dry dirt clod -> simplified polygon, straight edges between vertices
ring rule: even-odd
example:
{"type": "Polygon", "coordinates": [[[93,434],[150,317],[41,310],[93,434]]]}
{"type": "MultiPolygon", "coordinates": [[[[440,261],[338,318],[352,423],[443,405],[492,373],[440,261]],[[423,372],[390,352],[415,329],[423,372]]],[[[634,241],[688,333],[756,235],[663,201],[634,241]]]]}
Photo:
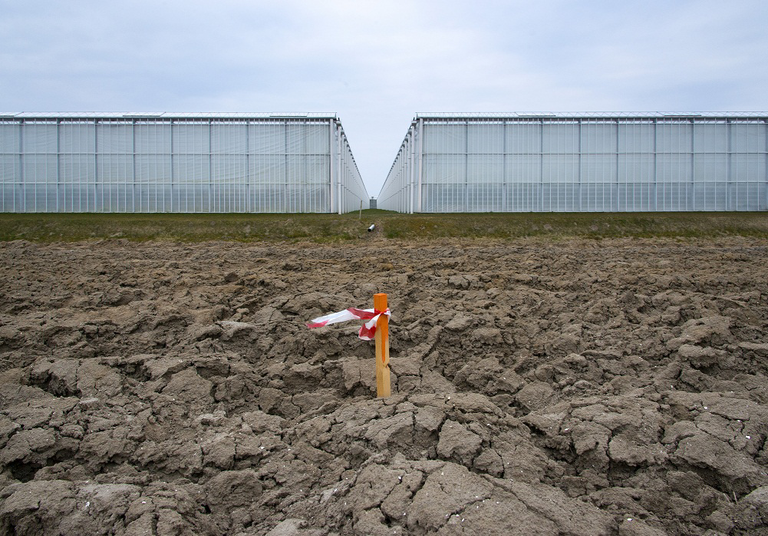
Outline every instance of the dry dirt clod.
{"type": "Polygon", "coordinates": [[[382,241],[367,245],[180,244],[112,242],[61,244],[0,243],[0,491],[0,534],[175,534],[305,536],[400,534],[758,534],[768,531],[768,245],[761,240],[726,238],[717,241],[625,240],[502,243],[483,241],[411,245],[382,241]],[[304,321],[349,306],[370,307],[373,293],[387,291],[392,311],[391,363],[393,396],[376,400],[373,345],[357,339],[354,324],[307,330],[304,321]]]}

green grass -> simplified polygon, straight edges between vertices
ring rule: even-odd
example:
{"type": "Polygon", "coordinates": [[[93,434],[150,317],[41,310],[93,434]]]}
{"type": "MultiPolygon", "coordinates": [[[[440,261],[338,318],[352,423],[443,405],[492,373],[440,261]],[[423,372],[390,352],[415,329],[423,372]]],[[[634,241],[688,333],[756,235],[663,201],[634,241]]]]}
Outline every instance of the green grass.
{"type": "Polygon", "coordinates": [[[390,222],[385,228],[385,234],[391,238],[406,238],[419,237],[432,238],[447,237],[511,239],[529,237],[568,238],[590,238],[594,239],[628,237],[691,237],[744,236],[768,238],[768,213],[547,213],[414,215],[408,218],[399,218],[390,222]]]}
{"type": "Polygon", "coordinates": [[[489,238],[507,240],[530,237],[540,237],[549,239],[639,237],[708,238],[730,236],[768,238],[768,212],[746,213],[540,213],[424,214],[407,215],[381,210],[365,210],[342,215],[328,214],[18,214],[0,213],[0,241],[25,240],[36,242],[63,242],[110,239],[126,239],[132,241],[161,240],[187,242],[198,242],[216,240],[254,242],[311,242],[328,243],[377,239],[431,240],[456,238],[475,239],[489,238]],[[373,234],[366,231],[371,224],[377,225],[373,234]]]}

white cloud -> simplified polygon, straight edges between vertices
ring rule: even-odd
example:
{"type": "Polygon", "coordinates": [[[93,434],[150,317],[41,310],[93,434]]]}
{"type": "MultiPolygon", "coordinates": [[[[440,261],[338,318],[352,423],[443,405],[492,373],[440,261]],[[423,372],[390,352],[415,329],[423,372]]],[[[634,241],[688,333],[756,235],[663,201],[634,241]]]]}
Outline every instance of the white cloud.
{"type": "Polygon", "coordinates": [[[761,0],[712,1],[702,0],[619,2],[612,0],[485,1],[435,0],[269,0],[116,0],[112,2],[73,0],[66,2],[0,0],[0,31],[5,42],[0,54],[0,93],[5,110],[332,111],[340,114],[370,194],[377,194],[415,111],[498,111],[683,110],[766,109],[768,38],[763,30],[768,4],[761,0]]]}

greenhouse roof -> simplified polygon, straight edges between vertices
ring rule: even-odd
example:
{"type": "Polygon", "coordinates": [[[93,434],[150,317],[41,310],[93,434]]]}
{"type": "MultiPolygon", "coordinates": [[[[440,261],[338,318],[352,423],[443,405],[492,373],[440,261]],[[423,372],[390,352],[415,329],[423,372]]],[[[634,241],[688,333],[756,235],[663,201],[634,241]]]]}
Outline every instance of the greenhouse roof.
{"type": "Polygon", "coordinates": [[[0,112],[0,119],[338,119],[337,114],[332,112],[202,112],[6,112],[0,112]]]}
{"type": "Polygon", "coordinates": [[[758,111],[689,112],[667,112],[655,111],[653,112],[420,112],[415,115],[415,119],[476,119],[480,120],[525,119],[609,119],[613,118],[640,119],[655,119],[682,118],[686,119],[705,118],[768,118],[768,112],[758,111]]]}

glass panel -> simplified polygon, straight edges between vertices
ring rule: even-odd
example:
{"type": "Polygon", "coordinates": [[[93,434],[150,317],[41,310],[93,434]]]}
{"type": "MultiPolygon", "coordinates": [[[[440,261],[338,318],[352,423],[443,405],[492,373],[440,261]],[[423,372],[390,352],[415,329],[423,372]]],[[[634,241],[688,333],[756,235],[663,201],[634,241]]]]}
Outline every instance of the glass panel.
{"type": "Polygon", "coordinates": [[[752,155],[746,154],[736,154],[731,156],[731,160],[732,180],[744,182],[766,182],[768,179],[766,172],[766,154],[756,154],[752,155]]]}
{"type": "Polygon", "coordinates": [[[692,151],[692,127],[690,123],[674,123],[658,122],[657,133],[657,152],[662,153],[688,153],[692,151]]]}
{"type": "Polygon", "coordinates": [[[463,155],[426,155],[424,158],[423,183],[464,183],[466,178],[466,157],[463,155]]]}
{"type": "Polygon", "coordinates": [[[545,155],[542,164],[542,182],[549,183],[578,182],[579,178],[578,155],[573,155],[563,154],[561,155],[545,155]]]}
{"type": "Polygon", "coordinates": [[[177,154],[192,154],[201,155],[210,153],[210,126],[206,123],[192,123],[182,122],[173,124],[173,151],[177,154]]]}
{"type": "Polygon", "coordinates": [[[215,184],[223,184],[242,183],[247,182],[247,157],[244,155],[214,155],[211,162],[212,166],[212,179],[215,184]]]}
{"type": "Polygon", "coordinates": [[[504,124],[472,124],[468,125],[468,152],[478,154],[501,154],[504,150],[504,124]]]}
{"type": "Polygon", "coordinates": [[[500,155],[469,155],[467,165],[467,182],[475,184],[486,183],[501,183],[504,179],[504,157],[500,155]]]}
{"type": "Polygon", "coordinates": [[[657,158],[657,182],[690,182],[692,179],[692,164],[690,155],[659,154],[657,158]]]}
{"type": "Polygon", "coordinates": [[[654,182],[654,154],[620,154],[618,161],[618,182],[623,183],[645,183],[654,182]]]}
{"type": "Polygon", "coordinates": [[[542,184],[542,211],[562,212],[567,211],[569,212],[577,210],[576,203],[578,185],[574,184],[552,183],[542,184]]]}
{"type": "Polygon", "coordinates": [[[727,196],[727,185],[723,183],[699,183],[694,186],[693,193],[693,210],[727,210],[726,202],[727,196]]]}
{"type": "Polygon", "coordinates": [[[660,183],[656,185],[657,190],[656,201],[657,210],[668,211],[683,211],[692,210],[692,204],[689,199],[691,183],[676,182],[664,184],[660,183]]]}
{"type": "Polygon", "coordinates": [[[506,172],[506,183],[535,183],[537,184],[541,182],[541,157],[537,155],[519,155],[507,157],[506,172]]]}
{"type": "Polygon", "coordinates": [[[694,150],[697,152],[716,152],[723,153],[728,150],[728,125],[724,123],[720,124],[695,123],[694,128],[694,150]]]}
{"type": "Polygon", "coordinates": [[[248,143],[247,134],[247,127],[245,123],[213,123],[211,126],[211,152],[215,154],[246,154],[248,143]]]}
{"type": "Polygon", "coordinates": [[[616,153],[617,149],[617,127],[615,123],[597,123],[583,122],[581,125],[581,153],[616,153]]]}
{"type": "Polygon", "coordinates": [[[20,182],[21,178],[19,160],[19,155],[4,155],[0,154],[0,183],[11,183],[20,182]]]}
{"type": "Polygon", "coordinates": [[[169,154],[171,150],[171,130],[169,124],[141,123],[136,123],[135,128],[136,153],[149,154],[169,154]]]}
{"type": "Polygon", "coordinates": [[[59,148],[62,153],[87,153],[91,154],[95,152],[96,142],[96,129],[94,124],[90,123],[62,123],[59,128],[59,148]]]}
{"type": "Polygon", "coordinates": [[[512,122],[507,125],[506,152],[512,154],[537,154],[541,152],[541,125],[538,123],[512,122]]]}
{"type": "Polygon", "coordinates": [[[764,152],[766,149],[766,123],[743,124],[735,123],[731,125],[732,141],[732,151],[737,153],[752,152],[764,152]]]}
{"type": "Polygon", "coordinates": [[[610,183],[589,183],[587,184],[582,184],[580,190],[580,203],[579,210],[584,211],[588,211],[605,212],[614,210],[614,206],[617,193],[617,185],[610,183]]]}
{"type": "Polygon", "coordinates": [[[518,183],[516,184],[507,184],[507,211],[518,212],[531,212],[539,210],[540,194],[540,185],[529,183],[518,183]]]}
{"type": "MultiPolygon", "coordinates": [[[[320,156],[309,156],[306,158],[305,177],[305,184],[329,184],[329,164],[330,158],[327,154],[320,156]]],[[[315,188],[313,191],[317,191],[315,188]]]]}
{"type": "Polygon", "coordinates": [[[306,125],[299,123],[288,123],[286,127],[286,152],[289,154],[306,154],[307,148],[306,132],[307,130],[306,125]]]}
{"type": "Polygon", "coordinates": [[[423,153],[428,154],[432,153],[441,154],[454,154],[465,153],[467,149],[467,141],[466,136],[467,126],[463,123],[450,123],[446,124],[424,124],[423,153]]]}
{"type": "Polygon", "coordinates": [[[589,183],[615,183],[617,180],[617,163],[615,155],[602,155],[588,154],[581,157],[581,181],[589,183]]]}
{"type": "Polygon", "coordinates": [[[209,157],[202,155],[175,155],[173,158],[173,180],[177,183],[194,183],[209,182],[210,178],[210,174],[209,157]]]}
{"type": "Polygon", "coordinates": [[[286,160],[285,156],[279,155],[256,155],[251,157],[250,164],[251,169],[250,174],[254,183],[271,184],[277,183],[284,184],[286,181],[286,160]]]}
{"type": "Polygon", "coordinates": [[[750,182],[748,183],[735,183],[731,185],[731,210],[746,210],[755,211],[768,209],[766,205],[766,183],[759,183],[750,182]]]}
{"type": "Polygon", "coordinates": [[[649,183],[629,183],[627,184],[621,184],[617,185],[617,210],[629,212],[634,211],[654,211],[653,201],[654,185],[649,183]]]}
{"type": "Polygon", "coordinates": [[[97,140],[96,141],[99,153],[116,154],[129,154],[133,153],[133,125],[104,122],[98,124],[96,131],[97,140]]]}
{"type": "Polygon", "coordinates": [[[0,123],[0,154],[5,153],[18,154],[20,150],[20,141],[19,136],[20,128],[18,124],[8,123],[0,123]]]}
{"type": "Polygon", "coordinates": [[[652,153],[654,150],[654,125],[651,123],[641,123],[631,124],[623,124],[619,125],[619,151],[623,153],[632,153],[641,152],[652,153]]]}
{"type": "Polygon", "coordinates": [[[328,154],[329,150],[329,128],[328,124],[309,123],[305,127],[305,154],[311,154],[315,155],[320,154],[328,154]]]}
{"type": "Polygon", "coordinates": [[[92,155],[87,156],[83,155],[61,155],[60,182],[65,183],[95,183],[95,161],[92,155]]]}
{"type": "Polygon", "coordinates": [[[33,123],[25,123],[23,127],[23,151],[26,153],[57,153],[58,149],[57,144],[57,127],[55,124],[33,123]]]}
{"type": "Polygon", "coordinates": [[[694,180],[697,182],[714,182],[716,181],[727,182],[728,178],[728,165],[727,161],[728,157],[726,154],[696,154],[694,157],[694,180]]]}
{"type": "Polygon", "coordinates": [[[50,182],[55,184],[58,180],[58,163],[56,155],[33,154],[23,155],[23,183],[46,183],[50,182]]]}
{"type": "MultiPolygon", "coordinates": [[[[144,184],[158,184],[164,182],[171,182],[170,155],[140,155],[136,156],[136,182],[144,184]]],[[[148,189],[143,189],[142,192],[148,192],[148,189]]]]}
{"type": "Polygon", "coordinates": [[[503,192],[503,184],[469,184],[467,187],[467,205],[466,210],[469,212],[498,212],[502,210],[503,192]]]}
{"type": "Polygon", "coordinates": [[[543,135],[543,152],[546,154],[562,154],[577,153],[579,149],[579,125],[575,123],[545,123],[543,135]]]}
{"type": "Polygon", "coordinates": [[[285,125],[281,124],[265,124],[257,123],[250,126],[249,136],[250,152],[256,154],[285,154],[285,149],[286,137],[285,125]]]}

